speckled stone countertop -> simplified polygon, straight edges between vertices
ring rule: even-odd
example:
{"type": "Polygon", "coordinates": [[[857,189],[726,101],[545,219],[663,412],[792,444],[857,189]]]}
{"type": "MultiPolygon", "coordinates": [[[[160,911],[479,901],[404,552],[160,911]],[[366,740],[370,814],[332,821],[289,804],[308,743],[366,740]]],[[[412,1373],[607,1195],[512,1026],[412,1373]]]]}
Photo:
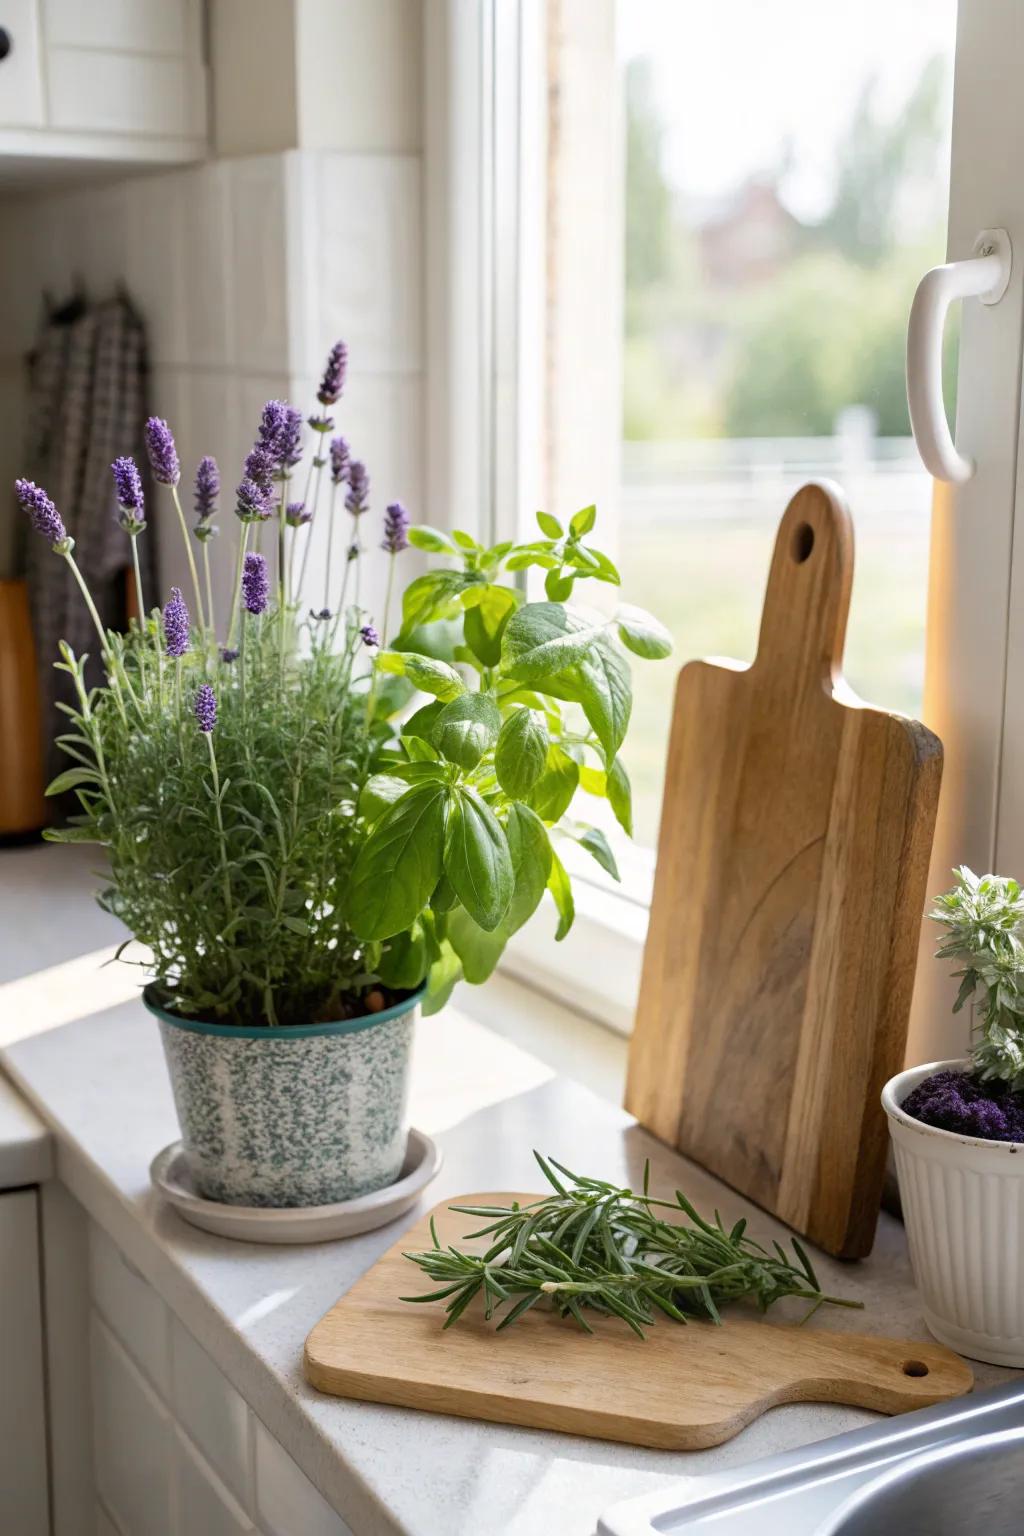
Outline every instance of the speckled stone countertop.
{"type": "MultiPolygon", "coordinates": [[[[54,1134],[57,1174],[159,1292],[306,1473],[360,1536],[399,1532],[423,1536],[591,1536],[600,1513],[612,1503],[690,1476],[746,1462],[869,1422],[871,1414],[832,1405],[778,1406],[724,1446],[691,1455],[669,1453],[329,1398],[312,1391],[301,1374],[302,1343],[311,1326],[398,1235],[398,1225],[345,1242],[300,1248],[273,1248],[231,1243],[193,1230],[160,1203],[149,1186],[148,1169],[153,1155],[178,1135],[157,1029],[138,1001],[129,1001],[6,1046],[2,1063],[54,1134]]],[[[595,1175],[634,1181],[650,1155],[655,1186],[684,1187],[698,1206],[719,1207],[727,1221],[747,1213],[758,1236],[785,1235],[779,1225],[641,1132],[627,1116],[475,1023],[452,1011],[418,1030],[412,1121],[439,1139],[446,1163],[429,1196],[434,1201],[470,1190],[535,1187],[534,1146],[595,1175]]],[[[820,1261],[826,1287],[867,1301],[866,1312],[819,1314],[820,1326],[925,1338],[899,1223],[883,1216],[873,1257],[857,1265],[820,1261]]],[[[1013,1373],[979,1365],[978,1386],[1005,1380],[1013,1373]]]]}

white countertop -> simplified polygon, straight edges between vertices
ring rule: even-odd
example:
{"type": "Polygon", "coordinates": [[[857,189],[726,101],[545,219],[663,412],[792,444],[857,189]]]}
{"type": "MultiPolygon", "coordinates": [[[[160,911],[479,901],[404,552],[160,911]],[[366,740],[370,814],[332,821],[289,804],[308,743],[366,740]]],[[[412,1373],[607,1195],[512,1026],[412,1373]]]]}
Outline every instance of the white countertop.
{"type": "Polygon", "coordinates": [[[40,1118],[29,1107],[7,1080],[0,1076],[0,1191],[37,1184],[51,1177],[53,1170],[52,1137],[40,1118]]]}
{"type": "MultiPolygon", "coordinates": [[[[789,1405],[772,1410],[726,1445],[700,1453],[672,1454],[319,1396],[303,1380],[300,1357],[306,1332],[395,1238],[398,1226],[337,1244],[277,1249],[232,1243],[197,1232],[160,1204],[148,1184],[151,1157],[178,1134],[157,1031],[138,1001],[131,1001],[7,1046],[3,1064],[55,1132],[57,1174],[195,1334],[253,1409],[360,1536],[399,1532],[425,1536],[591,1536],[598,1514],[611,1503],[689,1475],[740,1463],[866,1423],[872,1415],[832,1405],[789,1405]]],[[[447,1161],[429,1196],[433,1201],[478,1188],[534,1188],[533,1146],[596,1175],[637,1181],[644,1158],[651,1156],[654,1186],[683,1187],[699,1206],[720,1208],[728,1221],[745,1212],[759,1235],[783,1235],[783,1228],[644,1134],[622,1113],[470,1020],[453,1012],[420,1026],[414,1077],[412,1121],[439,1138],[447,1161]]],[[[899,1224],[883,1215],[874,1256],[857,1265],[820,1260],[827,1288],[868,1301],[867,1312],[818,1314],[823,1326],[925,1338],[899,1224]]],[[[1013,1373],[978,1366],[978,1385],[996,1383],[1013,1373]]]]}

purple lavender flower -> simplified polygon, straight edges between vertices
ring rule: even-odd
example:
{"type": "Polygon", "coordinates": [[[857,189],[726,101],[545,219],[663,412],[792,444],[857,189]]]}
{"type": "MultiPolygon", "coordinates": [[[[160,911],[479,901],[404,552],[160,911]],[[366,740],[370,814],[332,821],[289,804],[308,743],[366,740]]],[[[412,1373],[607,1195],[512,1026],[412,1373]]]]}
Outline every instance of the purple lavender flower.
{"type": "Polygon", "coordinates": [[[368,511],[368,502],[370,482],[365,465],[362,461],[354,460],[349,463],[348,476],[349,490],[345,502],[346,509],[354,516],[358,516],[368,511]]]}
{"type": "Polygon", "coordinates": [[[337,485],[345,482],[348,477],[350,458],[350,450],[349,445],[344,437],[339,436],[332,439],[330,446],[330,456],[331,476],[333,483],[337,485]]]}
{"type": "Polygon", "coordinates": [[[69,536],[61,517],[54,504],[42,488],[27,479],[16,479],[15,490],[19,503],[30,519],[33,529],[48,540],[52,549],[68,554],[73,547],[73,541],[69,536]]]}
{"type": "Polygon", "coordinates": [[[289,408],[286,402],[274,399],[267,402],[263,409],[257,433],[256,446],[263,448],[276,464],[280,458],[280,446],[289,408]]]}
{"type": "Polygon", "coordinates": [[[196,690],[193,707],[195,717],[200,730],[207,735],[213,731],[217,720],[217,707],[216,696],[213,689],[209,684],[203,683],[196,690]]]}
{"type": "Polygon", "coordinates": [[[166,420],[154,416],[147,420],[145,430],[146,447],[154,478],[160,483],[176,487],[180,478],[180,464],[172,432],[166,420]]]}
{"type": "Polygon", "coordinates": [[[410,515],[401,503],[397,502],[387,506],[385,517],[385,529],[381,547],[387,552],[394,555],[409,548],[407,533],[411,523],[410,515]]]}
{"type": "Polygon", "coordinates": [[[197,518],[201,521],[207,521],[215,514],[221,487],[219,470],[216,460],[211,456],[203,456],[198,465],[195,478],[195,510],[197,518]]]}
{"type": "Polygon", "coordinates": [[[361,627],[360,634],[363,644],[369,648],[379,648],[381,642],[378,630],[372,624],[368,624],[361,627]]]}
{"type": "Polygon", "coordinates": [[[287,524],[293,527],[303,526],[309,523],[312,517],[312,512],[306,508],[304,502],[298,501],[287,504],[285,516],[287,524]]]}
{"type": "Polygon", "coordinates": [[[236,492],[236,514],[243,523],[266,521],[271,516],[273,505],[273,492],[271,486],[261,484],[247,476],[240,482],[236,492]]]}
{"type": "Polygon", "coordinates": [[[133,538],[146,527],[143,517],[144,501],[142,482],[137,466],[131,457],[121,456],[114,461],[111,467],[120,514],[118,520],[121,527],[133,538]]]}
{"type": "Polygon", "coordinates": [[[242,582],[242,595],[245,607],[250,614],[257,615],[262,614],[267,606],[269,595],[269,581],[265,557],[257,552],[249,552],[245,554],[242,582]]]}
{"type": "Polygon", "coordinates": [[[317,398],[325,406],[335,404],[341,395],[344,384],[348,357],[346,344],[339,340],[332,348],[327,359],[317,398]]]}
{"type": "Polygon", "coordinates": [[[221,661],[225,663],[231,663],[237,660],[240,653],[238,649],[226,646],[221,646],[219,652],[221,661]]]}
{"type": "Polygon", "coordinates": [[[281,472],[286,475],[301,461],[301,436],[303,423],[302,412],[292,407],[286,407],[286,416],[279,439],[279,464],[281,472]]]}
{"type": "Polygon", "coordinates": [[[275,454],[257,442],[244,460],[243,471],[244,477],[265,490],[271,490],[274,476],[277,468],[277,461],[275,454]]]}
{"type": "Polygon", "coordinates": [[[172,657],[179,658],[188,651],[190,642],[190,617],[180,589],[176,586],[171,588],[170,598],[163,611],[163,622],[166,652],[172,657]]]}

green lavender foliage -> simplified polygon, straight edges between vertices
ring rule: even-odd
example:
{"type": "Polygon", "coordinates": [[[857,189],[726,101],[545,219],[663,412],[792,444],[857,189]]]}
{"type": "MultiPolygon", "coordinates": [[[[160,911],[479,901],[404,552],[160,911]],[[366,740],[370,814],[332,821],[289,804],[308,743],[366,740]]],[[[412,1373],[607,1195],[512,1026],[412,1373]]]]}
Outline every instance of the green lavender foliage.
{"type": "Polygon", "coordinates": [[[524,1207],[450,1207],[486,1223],[463,1240],[491,1240],[482,1252],[441,1245],[431,1220],[432,1248],[404,1255],[438,1286],[426,1294],[401,1298],[416,1303],[446,1302],[446,1328],[454,1324],[476,1297],[481,1295],[486,1319],[499,1315],[498,1332],[539,1303],[547,1303],[591,1333],[586,1311],[619,1318],[641,1338],[660,1313],[681,1324],[693,1318],[721,1324],[721,1307],[751,1299],[763,1311],[787,1295],[811,1302],[805,1321],[823,1303],[847,1306],[861,1305],[824,1294],[805,1250],[794,1237],[792,1260],[777,1243],[771,1252],[746,1235],[744,1219],[727,1229],[716,1211],[713,1223],[703,1218],[679,1190],[673,1202],[656,1199],[649,1194],[649,1166],[645,1170],[642,1193],[576,1174],[535,1152],[535,1157],[554,1193],[524,1207]],[[669,1221],[657,1213],[664,1210],[687,1219],[669,1221]]]}
{"type": "Polygon", "coordinates": [[[972,1070],[983,1080],[999,1079],[1016,1091],[1024,1091],[1024,944],[1021,931],[1024,924],[1024,895],[1017,880],[992,875],[978,876],[965,866],[956,869],[954,888],[937,898],[930,916],[947,931],[937,951],[937,958],[961,962],[954,975],[961,980],[954,1013],[970,1003],[973,1019],[972,1070]]]}

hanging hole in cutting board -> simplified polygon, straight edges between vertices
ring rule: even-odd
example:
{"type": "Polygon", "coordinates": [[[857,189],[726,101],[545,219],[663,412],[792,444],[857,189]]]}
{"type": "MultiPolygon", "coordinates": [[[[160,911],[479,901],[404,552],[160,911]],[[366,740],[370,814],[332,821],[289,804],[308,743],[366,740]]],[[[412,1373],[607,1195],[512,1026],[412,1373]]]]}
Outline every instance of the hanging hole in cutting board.
{"type": "Polygon", "coordinates": [[[929,1368],[923,1361],[911,1359],[905,1362],[903,1366],[903,1372],[906,1376],[915,1378],[926,1377],[929,1373],[929,1368]]]}
{"type": "Polygon", "coordinates": [[[813,551],[815,540],[814,528],[809,523],[803,522],[798,525],[794,531],[791,543],[791,556],[795,563],[804,563],[813,551]]]}

